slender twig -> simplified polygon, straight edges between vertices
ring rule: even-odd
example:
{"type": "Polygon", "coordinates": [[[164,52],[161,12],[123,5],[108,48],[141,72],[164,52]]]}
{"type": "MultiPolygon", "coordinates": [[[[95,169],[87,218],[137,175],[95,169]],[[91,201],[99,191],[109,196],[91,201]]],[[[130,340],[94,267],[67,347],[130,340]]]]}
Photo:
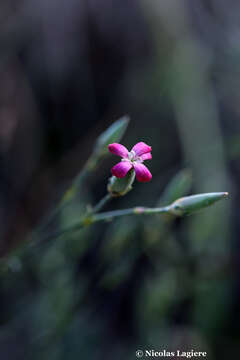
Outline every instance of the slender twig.
{"type": "MultiPolygon", "coordinates": [[[[90,211],[86,215],[82,216],[78,222],[64,229],[52,233],[48,233],[45,237],[43,235],[42,242],[52,238],[56,238],[71,232],[77,231],[84,227],[95,223],[95,222],[111,220],[114,218],[129,215],[143,215],[152,214],[169,213],[176,216],[180,216],[184,215],[200,210],[205,207],[209,206],[222,199],[228,196],[228,192],[219,192],[217,193],[213,193],[199,194],[181,198],[177,200],[173,203],[168,206],[162,207],[151,208],[145,207],[136,207],[127,209],[111,211],[108,212],[96,213],[98,211],[111,199],[111,195],[107,195],[90,211]]],[[[34,232],[33,235],[39,235],[38,233],[34,232]]]]}
{"type": "Polygon", "coordinates": [[[100,211],[112,198],[111,194],[107,193],[109,194],[105,195],[105,197],[100,200],[99,203],[98,203],[92,208],[91,213],[96,213],[100,211]]]}
{"type": "MultiPolygon", "coordinates": [[[[71,185],[64,193],[60,201],[56,206],[42,221],[36,228],[34,232],[35,233],[37,234],[42,232],[43,231],[48,228],[48,226],[52,224],[62,211],[70,204],[77,192],[78,192],[81,185],[86,179],[91,172],[93,171],[96,166],[96,162],[95,162],[90,158],[86,164],[83,168],[79,175],[76,176],[71,185]]],[[[100,210],[102,207],[101,205],[100,210]]]]}
{"type": "Polygon", "coordinates": [[[95,222],[107,220],[117,217],[128,215],[142,215],[158,213],[164,213],[168,212],[169,208],[168,206],[166,207],[154,208],[140,207],[136,207],[127,209],[105,212],[97,214],[92,217],[92,221],[93,223],[95,222]]]}
{"type": "Polygon", "coordinates": [[[166,213],[170,210],[168,206],[165,207],[154,208],[140,207],[136,207],[127,209],[104,212],[97,214],[90,215],[92,214],[90,214],[81,218],[79,222],[66,228],[47,235],[44,239],[45,241],[49,239],[56,238],[67,234],[73,232],[77,231],[87,226],[95,223],[101,221],[106,221],[118,217],[130,215],[142,215],[155,214],[166,213]]]}

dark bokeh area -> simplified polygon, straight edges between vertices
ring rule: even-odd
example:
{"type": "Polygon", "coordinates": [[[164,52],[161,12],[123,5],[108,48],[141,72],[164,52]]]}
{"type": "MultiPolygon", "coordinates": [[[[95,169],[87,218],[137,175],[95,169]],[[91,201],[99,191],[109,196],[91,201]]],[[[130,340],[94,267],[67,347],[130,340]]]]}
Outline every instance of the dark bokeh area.
{"type": "MultiPolygon", "coordinates": [[[[143,1],[51,0],[12,0],[0,2],[0,251],[2,262],[0,276],[0,340],[1,358],[9,360],[136,359],[136,350],[207,351],[207,359],[237,359],[240,346],[239,222],[240,142],[240,3],[236,0],[163,1],[153,0],[143,1]],[[147,164],[153,175],[152,182],[145,184],[135,183],[132,191],[124,197],[115,199],[106,206],[106,210],[137,206],[153,206],[164,203],[167,183],[184,168],[192,178],[189,193],[229,191],[230,197],[210,208],[189,217],[170,220],[163,216],[125,217],[106,223],[100,223],[43,243],[30,235],[34,229],[49,213],[87,161],[97,137],[114,121],[126,114],[132,118],[122,143],[129,148],[141,140],[152,146],[153,160],[147,164]]],[[[89,204],[94,204],[105,195],[111,168],[117,159],[109,155],[85,182],[79,194],[61,213],[52,228],[63,229],[78,220],[89,204]]]]}

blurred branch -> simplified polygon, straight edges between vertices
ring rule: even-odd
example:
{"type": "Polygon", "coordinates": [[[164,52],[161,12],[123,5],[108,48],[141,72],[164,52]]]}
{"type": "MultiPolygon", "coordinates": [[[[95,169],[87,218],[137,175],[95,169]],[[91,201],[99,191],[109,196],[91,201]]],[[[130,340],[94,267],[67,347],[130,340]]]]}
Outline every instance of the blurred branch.
{"type": "Polygon", "coordinates": [[[107,194],[104,198],[100,200],[98,204],[97,204],[92,208],[91,213],[96,213],[102,209],[112,198],[111,194],[107,194]]]}
{"type": "MultiPolygon", "coordinates": [[[[209,206],[222,199],[228,196],[228,193],[224,192],[220,192],[218,193],[210,193],[194,195],[182,198],[177,200],[168,206],[162,207],[151,208],[145,207],[140,206],[127,209],[105,212],[97,214],[88,214],[82,218],[79,222],[69,227],[59,231],[52,234],[48,234],[45,240],[58,237],[69,233],[77,231],[85,227],[100,221],[105,221],[112,220],[113,218],[130,215],[141,215],[160,214],[165,213],[176,216],[181,216],[195,212],[209,206]]],[[[104,205],[109,198],[107,195],[95,208],[99,209],[99,204],[104,205]]]]}
{"type": "MultiPolygon", "coordinates": [[[[82,186],[83,182],[87,179],[89,175],[95,171],[98,166],[100,162],[108,153],[107,147],[109,143],[114,142],[120,141],[124,134],[127,128],[129,121],[130,120],[128,116],[124,116],[116,121],[110,126],[97,138],[95,146],[92,153],[85,166],[73,181],[69,189],[64,193],[60,202],[46,218],[36,229],[36,233],[41,233],[41,231],[47,228],[61,212],[74,198],[79,192],[82,186]]],[[[110,195],[107,195],[106,198],[102,199],[100,203],[95,206],[91,213],[99,211],[111,197],[110,195]]]]}

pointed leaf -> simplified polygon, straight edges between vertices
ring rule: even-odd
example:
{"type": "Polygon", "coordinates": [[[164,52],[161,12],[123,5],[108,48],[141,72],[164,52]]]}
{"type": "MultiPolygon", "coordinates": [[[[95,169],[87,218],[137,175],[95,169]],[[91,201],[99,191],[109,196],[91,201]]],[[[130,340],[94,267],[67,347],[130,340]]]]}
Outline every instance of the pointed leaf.
{"type": "Polygon", "coordinates": [[[175,215],[180,215],[178,216],[189,214],[196,211],[201,210],[201,209],[209,206],[222,199],[227,197],[229,193],[225,192],[218,192],[216,193],[207,193],[194,195],[181,198],[177,200],[172,204],[169,207],[169,213],[171,213],[175,215]]]}
{"type": "Polygon", "coordinates": [[[97,139],[94,151],[94,153],[101,155],[108,153],[108,145],[111,143],[119,142],[122,138],[127,128],[130,118],[127,116],[125,116],[116,121],[101,134],[97,139]]]}

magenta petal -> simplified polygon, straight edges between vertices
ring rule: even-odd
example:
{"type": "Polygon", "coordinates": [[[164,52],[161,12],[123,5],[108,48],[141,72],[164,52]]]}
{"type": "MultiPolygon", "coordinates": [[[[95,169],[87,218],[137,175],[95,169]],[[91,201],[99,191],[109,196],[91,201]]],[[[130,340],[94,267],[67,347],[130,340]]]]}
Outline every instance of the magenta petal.
{"type": "Polygon", "coordinates": [[[141,156],[141,155],[149,152],[153,149],[152,148],[143,142],[140,142],[136,144],[132,149],[136,154],[137,156],[141,156]]]}
{"type": "Polygon", "coordinates": [[[109,151],[114,154],[120,156],[124,158],[127,158],[128,156],[128,151],[126,147],[118,143],[111,143],[113,144],[109,144],[108,147],[109,151]]]}
{"type": "Polygon", "coordinates": [[[140,156],[140,157],[143,161],[152,159],[152,156],[150,152],[146,153],[140,156]]]}
{"type": "Polygon", "coordinates": [[[112,174],[118,178],[122,178],[125,177],[128,172],[132,167],[132,164],[128,161],[122,161],[118,163],[111,169],[112,174]]]}
{"type": "Polygon", "coordinates": [[[152,175],[146,166],[140,163],[135,163],[134,166],[135,171],[137,180],[141,182],[147,182],[151,180],[152,179],[152,175]]]}

